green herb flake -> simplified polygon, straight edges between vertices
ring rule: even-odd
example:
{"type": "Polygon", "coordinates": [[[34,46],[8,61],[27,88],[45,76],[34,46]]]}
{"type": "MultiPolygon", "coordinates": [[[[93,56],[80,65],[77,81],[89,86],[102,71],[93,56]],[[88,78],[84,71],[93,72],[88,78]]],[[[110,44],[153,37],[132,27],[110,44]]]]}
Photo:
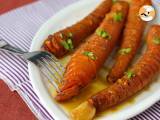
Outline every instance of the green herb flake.
{"type": "Polygon", "coordinates": [[[156,37],[153,39],[153,43],[159,45],[160,45],[160,37],[156,37]]]}
{"type": "Polygon", "coordinates": [[[119,54],[124,55],[128,54],[133,50],[130,48],[123,48],[119,50],[119,54]]]}
{"type": "Polygon", "coordinates": [[[68,39],[67,42],[69,46],[70,50],[73,50],[74,47],[71,39],[68,39]]]}
{"type": "Polygon", "coordinates": [[[112,0],[112,2],[114,5],[117,1],[118,0],[112,0]]]}
{"type": "Polygon", "coordinates": [[[109,39],[110,40],[111,39],[111,35],[109,33],[102,29],[97,29],[96,32],[97,35],[103,38],[109,39]]]}
{"type": "Polygon", "coordinates": [[[69,39],[70,38],[74,37],[73,36],[73,35],[70,31],[68,34],[69,39]]]}
{"type": "Polygon", "coordinates": [[[66,40],[61,42],[61,44],[65,49],[70,51],[73,50],[74,47],[71,39],[70,38],[66,40]]]}
{"type": "Polygon", "coordinates": [[[66,41],[62,41],[61,44],[66,50],[69,50],[69,46],[66,41]]]}
{"type": "Polygon", "coordinates": [[[113,19],[115,22],[119,22],[123,20],[123,14],[120,12],[115,12],[113,15],[113,19]]]}
{"type": "Polygon", "coordinates": [[[89,51],[85,51],[84,53],[83,51],[83,55],[87,56],[88,57],[92,60],[96,60],[97,58],[94,53],[89,51]]]}
{"type": "Polygon", "coordinates": [[[134,72],[130,71],[126,71],[128,72],[125,72],[125,74],[129,79],[135,77],[135,76],[134,72]]]}

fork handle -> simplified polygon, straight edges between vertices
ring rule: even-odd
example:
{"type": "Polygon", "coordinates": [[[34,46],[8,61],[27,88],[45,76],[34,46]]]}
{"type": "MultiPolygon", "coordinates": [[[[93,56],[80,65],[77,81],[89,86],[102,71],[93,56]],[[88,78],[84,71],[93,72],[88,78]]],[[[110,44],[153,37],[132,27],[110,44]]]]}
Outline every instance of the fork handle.
{"type": "Polygon", "coordinates": [[[13,54],[22,55],[25,53],[28,53],[24,51],[19,48],[14,47],[10,45],[10,44],[3,40],[0,40],[0,50],[2,50],[13,54]]]}

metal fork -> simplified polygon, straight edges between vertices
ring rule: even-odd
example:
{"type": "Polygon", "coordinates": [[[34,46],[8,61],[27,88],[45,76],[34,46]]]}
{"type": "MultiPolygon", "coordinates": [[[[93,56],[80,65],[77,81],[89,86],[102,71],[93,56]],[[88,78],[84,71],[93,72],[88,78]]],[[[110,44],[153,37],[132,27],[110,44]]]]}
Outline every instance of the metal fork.
{"type": "Polygon", "coordinates": [[[48,52],[44,51],[27,52],[23,51],[20,49],[12,46],[5,41],[4,40],[0,40],[0,50],[6,51],[13,54],[19,55],[24,58],[24,59],[29,61],[33,63],[39,67],[41,72],[45,78],[46,79],[54,86],[57,91],[59,91],[58,84],[61,83],[63,77],[64,69],[64,68],[55,56],[48,52]]]}

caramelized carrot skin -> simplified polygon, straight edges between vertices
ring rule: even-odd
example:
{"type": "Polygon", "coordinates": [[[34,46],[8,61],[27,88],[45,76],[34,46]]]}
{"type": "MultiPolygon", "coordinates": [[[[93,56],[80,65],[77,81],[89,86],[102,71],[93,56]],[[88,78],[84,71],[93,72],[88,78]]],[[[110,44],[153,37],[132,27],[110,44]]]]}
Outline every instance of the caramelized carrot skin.
{"type": "Polygon", "coordinates": [[[142,57],[131,69],[135,75],[134,77],[130,78],[127,77],[129,76],[124,76],[115,83],[110,87],[92,96],[89,100],[89,102],[95,106],[97,111],[101,111],[107,108],[115,105],[118,104],[136,93],[141,90],[147,85],[153,81],[153,78],[155,75],[160,69],[160,52],[159,54],[160,48],[160,44],[158,45],[153,42],[153,41],[155,37],[159,37],[160,39],[160,27],[159,25],[155,25],[153,26],[152,26],[148,34],[147,42],[148,46],[148,48],[146,52],[142,57]]]}
{"type": "Polygon", "coordinates": [[[130,48],[132,50],[129,53],[125,54],[119,54],[118,52],[118,55],[116,59],[116,61],[111,70],[108,76],[107,77],[107,81],[110,81],[108,82],[113,83],[124,75],[125,70],[127,69],[129,65],[132,61],[135,56],[138,49],[141,43],[142,39],[142,37],[146,23],[144,20],[143,22],[139,16],[138,17],[139,9],[144,5],[151,5],[151,1],[149,0],[132,0],[131,5],[129,10],[129,14],[127,20],[127,21],[123,35],[122,40],[121,46],[120,49],[130,48]]]}
{"type": "Polygon", "coordinates": [[[86,17],[77,23],[60,31],[55,33],[55,34],[49,36],[46,41],[45,41],[43,46],[45,50],[46,50],[52,53],[57,57],[62,57],[70,50],[66,50],[62,45],[61,42],[67,39],[68,34],[71,33],[73,34],[72,41],[75,49],[86,37],[87,37],[92,33],[93,33],[96,28],[97,28],[104,18],[106,13],[109,12],[110,9],[112,5],[112,0],[104,0],[95,10],[86,17]],[[63,38],[62,36],[63,34],[63,38]]]}
{"type": "Polygon", "coordinates": [[[110,13],[106,15],[106,17],[98,29],[102,29],[106,31],[110,34],[111,38],[109,39],[104,38],[98,35],[96,32],[78,49],[72,57],[68,65],[67,66],[64,76],[63,83],[60,88],[61,90],[55,98],[59,101],[64,101],[69,99],[74,96],[79,94],[80,90],[85,87],[95,78],[96,74],[98,71],[102,66],[109,55],[113,49],[117,42],[124,24],[125,20],[128,10],[128,3],[124,2],[118,2],[114,4],[110,13]],[[122,21],[118,22],[113,21],[113,14],[117,12],[121,12],[123,16],[122,21]],[[97,59],[93,60],[83,54],[84,51],[89,51],[94,53],[97,59]]]}

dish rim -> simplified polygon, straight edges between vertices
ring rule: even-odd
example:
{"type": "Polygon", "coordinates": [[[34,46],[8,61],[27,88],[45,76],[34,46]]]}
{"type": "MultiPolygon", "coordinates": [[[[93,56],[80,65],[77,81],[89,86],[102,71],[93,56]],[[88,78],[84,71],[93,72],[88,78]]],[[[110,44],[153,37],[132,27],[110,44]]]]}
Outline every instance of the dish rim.
{"type": "MultiPolygon", "coordinates": [[[[43,84],[42,79],[39,83],[39,81],[34,79],[34,74],[33,70],[37,69],[35,65],[29,62],[28,67],[29,73],[29,77],[33,86],[33,88],[38,96],[43,106],[45,106],[46,110],[51,114],[53,118],[57,120],[61,120],[63,117],[63,120],[67,120],[68,119],[65,114],[60,113],[59,111],[59,107],[54,107],[54,112],[50,105],[52,101],[52,105],[53,103],[52,97],[51,97],[46,89],[45,85],[43,84]],[[49,102],[47,102],[46,101],[47,98],[49,100],[49,102]]],[[[47,27],[48,29],[50,25],[53,24],[53,19],[57,18],[58,19],[62,17],[63,17],[63,15],[69,12],[79,6],[83,6],[83,4],[84,4],[95,1],[95,2],[99,0],[86,1],[88,2],[84,1],[86,0],[81,0],[72,4],[67,7],[66,7],[57,13],[45,22],[40,28],[33,39],[30,49],[30,53],[32,51],[38,50],[37,44],[37,40],[42,37],[41,34],[47,27]]],[[[160,92],[160,90],[158,91],[157,91],[146,99],[140,102],[133,107],[133,109],[123,112],[122,113],[119,117],[118,119],[128,119],[135,116],[135,115],[139,114],[150,107],[154,104],[160,100],[160,95],[156,94],[160,92]]],[[[39,78],[38,76],[36,77],[41,79],[39,75],[39,78]]]]}

